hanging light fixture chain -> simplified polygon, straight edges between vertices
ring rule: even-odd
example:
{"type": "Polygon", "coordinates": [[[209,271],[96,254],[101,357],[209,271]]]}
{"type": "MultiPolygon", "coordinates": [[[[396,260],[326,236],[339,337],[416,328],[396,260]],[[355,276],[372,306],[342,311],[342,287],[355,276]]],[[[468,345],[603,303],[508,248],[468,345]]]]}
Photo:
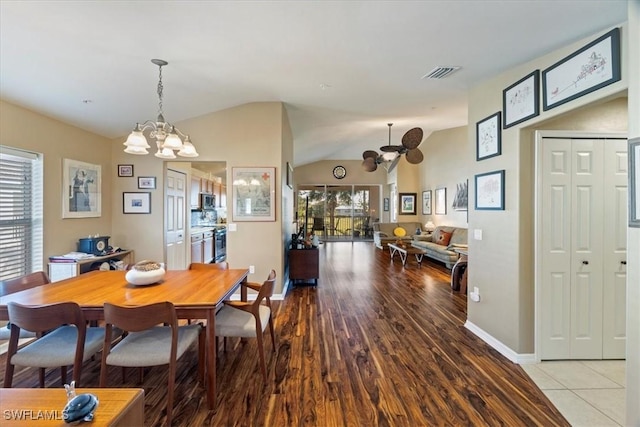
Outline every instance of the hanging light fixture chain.
{"type": "Polygon", "coordinates": [[[158,113],[159,115],[163,115],[163,111],[162,107],[163,103],[162,102],[163,98],[163,94],[162,73],[162,65],[160,65],[159,68],[159,80],[157,88],[157,91],[159,99],[159,108],[158,113]]]}

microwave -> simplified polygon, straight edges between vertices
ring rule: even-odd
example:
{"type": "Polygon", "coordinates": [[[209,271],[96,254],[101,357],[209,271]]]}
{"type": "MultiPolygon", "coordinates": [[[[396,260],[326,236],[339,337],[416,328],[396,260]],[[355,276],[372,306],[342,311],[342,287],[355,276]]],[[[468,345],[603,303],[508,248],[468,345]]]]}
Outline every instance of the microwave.
{"type": "Polygon", "coordinates": [[[214,195],[210,193],[200,193],[200,209],[203,210],[211,210],[215,209],[216,205],[216,200],[215,195],[214,195]]]}

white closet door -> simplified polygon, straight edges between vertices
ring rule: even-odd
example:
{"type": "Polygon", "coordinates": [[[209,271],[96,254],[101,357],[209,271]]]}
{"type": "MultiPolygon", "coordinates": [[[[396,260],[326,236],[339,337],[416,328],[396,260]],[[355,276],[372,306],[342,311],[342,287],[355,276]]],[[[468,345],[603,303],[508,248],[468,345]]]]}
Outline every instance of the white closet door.
{"type": "Polygon", "coordinates": [[[624,359],[626,348],[626,259],[627,243],[626,236],[628,220],[628,196],[627,187],[628,161],[626,140],[606,140],[604,144],[604,234],[603,257],[604,261],[603,302],[603,359],[624,359]]]}

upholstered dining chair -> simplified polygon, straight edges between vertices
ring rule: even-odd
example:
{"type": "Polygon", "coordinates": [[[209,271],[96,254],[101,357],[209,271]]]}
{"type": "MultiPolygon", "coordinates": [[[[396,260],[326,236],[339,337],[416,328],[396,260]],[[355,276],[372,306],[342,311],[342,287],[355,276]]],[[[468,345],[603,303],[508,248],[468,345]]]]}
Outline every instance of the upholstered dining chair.
{"type": "Polygon", "coordinates": [[[263,376],[266,382],[267,378],[263,339],[263,333],[268,324],[270,329],[273,351],[276,352],[272,310],[270,300],[272,296],[276,277],[276,272],[272,269],[267,279],[261,284],[249,282],[242,284],[258,292],[256,299],[252,302],[234,301],[224,301],[224,305],[216,315],[215,322],[216,337],[225,337],[225,350],[227,337],[256,338],[263,376]]]}
{"type": "Polygon", "coordinates": [[[199,380],[203,383],[204,375],[204,358],[205,352],[203,327],[199,324],[179,326],[174,305],[169,301],[139,306],[120,306],[108,303],[104,303],[104,312],[106,328],[101,366],[100,387],[107,387],[108,366],[133,367],[139,368],[152,366],[169,365],[167,400],[167,425],[171,425],[176,372],[176,362],[194,342],[198,341],[199,345],[198,354],[198,370],[199,380]],[[112,329],[117,328],[129,332],[122,340],[111,348],[111,341],[112,329]]]}
{"type": "Polygon", "coordinates": [[[44,378],[45,368],[61,367],[61,384],[67,383],[67,365],[73,365],[73,379],[79,386],[81,377],[83,363],[102,349],[105,329],[100,327],[88,327],[84,316],[78,304],[71,302],[67,302],[38,306],[26,306],[10,301],[7,306],[11,328],[4,382],[4,387],[11,388],[15,365],[40,368],[40,388],[44,387],[44,378]],[[38,338],[18,350],[18,339],[22,329],[36,333],[38,338]]]}
{"type": "MultiPolygon", "coordinates": [[[[38,286],[50,283],[49,278],[45,272],[41,271],[32,273],[15,278],[6,280],[0,282],[0,298],[10,294],[18,292],[38,286]]],[[[8,322],[7,324],[0,324],[0,340],[8,340],[10,336],[10,326],[8,322]]],[[[22,329],[20,329],[20,338],[30,338],[35,337],[35,333],[22,329]]]]}

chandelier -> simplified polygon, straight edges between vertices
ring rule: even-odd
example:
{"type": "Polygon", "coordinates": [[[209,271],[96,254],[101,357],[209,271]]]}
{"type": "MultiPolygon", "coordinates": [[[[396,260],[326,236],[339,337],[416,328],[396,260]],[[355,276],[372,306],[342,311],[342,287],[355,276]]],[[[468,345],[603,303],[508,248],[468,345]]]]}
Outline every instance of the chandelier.
{"type": "Polygon", "coordinates": [[[134,129],[127,139],[124,143],[125,147],[124,152],[136,155],[144,155],[149,154],[148,149],[150,146],[143,132],[150,129],[149,136],[155,140],[157,148],[156,157],[166,159],[176,159],[175,151],[177,151],[177,155],[184,157],[196,157],[199,155],[190,140],[189,136],[184,134],[177,128],[169,123],[165,122],[162,109],[163,90],[162,77],[162,67],[168,65],[168,62],[160,59],[152,59],[151,62],[159,67],[159,80],[157,88],[158,98],[159,96],[158,113],[156,121],[149,120],[141,124],[137,122],[134,129]]]}

